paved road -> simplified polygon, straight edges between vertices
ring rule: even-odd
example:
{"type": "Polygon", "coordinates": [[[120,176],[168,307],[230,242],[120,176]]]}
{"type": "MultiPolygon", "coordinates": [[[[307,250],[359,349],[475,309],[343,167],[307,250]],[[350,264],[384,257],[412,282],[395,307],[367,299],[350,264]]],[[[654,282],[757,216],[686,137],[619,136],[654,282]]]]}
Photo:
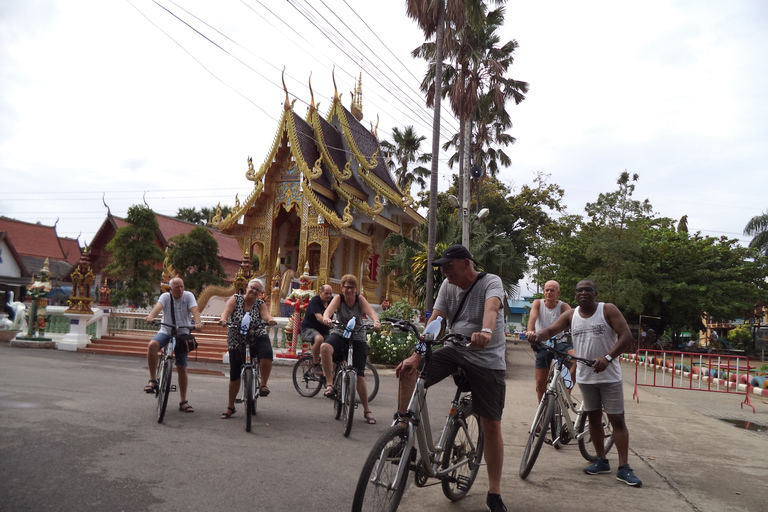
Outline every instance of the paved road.
{"type": "MultiPolygon", "coordinates": [[[[340,423],[332,418],[330,401],[320,397],[302,398],[292,389],[290,367],[276,367],[271,384],[272,394],[259,402],[259,414],[252,433],[245,433],[241,410],[230,421],[218,419],[224,407],[227,382],[224,365],[192,363],[190,399],[197,412],[185,415],[170,405],[164,424],[155,423],[153,398],[140,392],[147,379],[144,361],[133,358],[14,348],[0,343],[0,510],[156,511],[179,510],[348,511],[360,468],[376,437],[387,428],[394,408],[396,383],[391,371],[382,371],[382,388],[372,407],[380,422],[372,427],[357,419],[350,438],[342,438],[340,423]]],[[[631,366],[625,365],[627,416],[631,437],[630,463],[645,483],[642,489],[629,488],[610,475],[588,477],[580,471],[586,465],[574,444],[557,451],[545,446],[530,476],[524,482],[516,476],[527,429],[535,409],[531,353],[522,345],[509,345],[507,406],[503,423],[506,461],[502,484],[509,511],[568,509],[590,511],[636,510],[663,511],[768,511],[768,435],[736,428],[717,418],[746,419],[768,425],[768,402],[754,397],[757,414],[739,408],[739,396],[642,388],[639,403],[632,401],[631,366]]],[[[484,468],[468,498],[453,505],[443,497],[439,485],[422,489],[408,486],[400,511],[483,511],[487,481],[484,468]]],[[[453,391],[449,383],[429,391],[430,412],[441,416],[453,391]]],[[[610,458],[615,467],[615,451],[610,458]]]]}
{"type": "MultiPolygon", "coordinates": [[[[364,423],[359,408],[350,438],[343,438],[341,423],[333,418],[331,401],[322,397],[303,398],[293,389],[290,366],[275,366],[270,384],[271,396],[261,399],[252,432],[247,434],[241,406],[230,420],[220,420],[220,413],[225,409],[228,365],[191,363],[189,400],[196,410],[192,415],[177,411],[178,394],[171,395],[164,424],[155,423],[155,399],[141,391],[148,378],[144,359],[76,353],[51,350],[13,348],[0,342],[0,511],[82,511],[249,510],[272,511],[306,510],[316,512],[348,510],[363,462],[378,436],[389,427],[395,405],[396,381],[391,370],[382,371],[379,396],[370,404],[379,421],[374,427],[364,423]]],[[[453,393],[448,385],[432,394],[430,402],[453,393]]]]}

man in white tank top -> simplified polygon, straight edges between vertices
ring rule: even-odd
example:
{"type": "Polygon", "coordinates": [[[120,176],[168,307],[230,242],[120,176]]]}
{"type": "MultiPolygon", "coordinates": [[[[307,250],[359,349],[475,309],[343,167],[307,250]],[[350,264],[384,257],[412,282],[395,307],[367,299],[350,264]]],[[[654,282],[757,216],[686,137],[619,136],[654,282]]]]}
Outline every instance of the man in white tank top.
{"type": "Polygon", "coordinates": [[[613,432],[613,438],[618,451],[619,465],[616,478],[632,486],[641,486],[642,482],[634,474],[628,463],[629,436],[624,417],[623,384],[619,359],[622,352],[631,346],[632,338],[627,322],[614,304],[596,302],[597,292],[594,282],[582,279],[576,286],[577,308],[564,313],[550,326],[529,336],[530,344],[549,339],[553,334],[561,331],[570,325],[574,348],[578,357],[596,360],[592,368],[579,363],[576,373],[589,421],[589,431],[598,459],[583,471],[588,474],[611,473],[610,465],[606,457],[602,424],[602,409],[607,413],[613,432]]]}
{"type": "MultiPolygon", "coordinates": [[[[527,325],[527,336],[550,326],[562,313],[571,309],[568,304],[558,299],[561,292],[559,282],[551,280],[544,284],[544,299],[537,299],[533,302],[527,325]]],[[[552,353],[545,350],[536,353],[535,372],[537,399],[540,403],[547,386],[547,378],[552,361],[554,357],[552,353]]],[[[555,348],[575,356],[573,345],[565,341],[561,331],[555,334],[557,341],[555,348]]],[[[573,372],[573,366],[569,365],[569,370],[573,372]]]]}

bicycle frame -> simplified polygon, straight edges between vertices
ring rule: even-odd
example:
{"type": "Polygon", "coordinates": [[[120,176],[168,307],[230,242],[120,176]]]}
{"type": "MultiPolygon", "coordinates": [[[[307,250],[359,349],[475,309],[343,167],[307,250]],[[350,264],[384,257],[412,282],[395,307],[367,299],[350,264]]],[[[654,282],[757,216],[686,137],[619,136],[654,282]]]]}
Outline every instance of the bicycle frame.
{"type": "MultiPolygon", "coordinates": [[[[573,406],[570,400],[570,394],[562,376],[562,368],[566,365],[561,357],[556,357],[553,367],[552,376],[547,387],[546,394],[555,397],[565,420],[565,425],[572,439],[578,440],[589,432],[583,432],[577,435],[576,426],[580,418],[584,414],[582,402],[577,410],[575,410],[576,418],[572,421],[568,410],[573,410],[573,406]]],[[[557,443],[560,437],[552,440],[553,444],[557,443]]],[[[539,408],[543,407],[544,401],[539,404],[539,408]]]]}
{"type": "Polygon", "coordinates": [[[243,367],[241,371],[242,397],[245,401],[246,393],[250,392],[251,396],[258,397],[258,390],[245,390],[245,376],[247,371],[252,371],[254,376],[253,383],[255,387],[258,374],[259,374],[258,361],[258,357],[255,364],[251,357],[250,348],[249,344],[246,343],[245,350],[245,357],[243,367]]]}
{"type": "MultiPolygon", "coordinates": [[[[417,445],[428,477],[442,480],[458,468],[471,462],[467,460],[443,469],[439,469],[442,463],[441,457],[445,450],[445,443],[452,423],[456,418],[458,409],[467,396],[458,386],[451,407],[436,445],[434,441],[427,402],[426,403],[425,369],[428,357],[423,357],[420,362],[419,373],[406,413],[396,413],[393,426],[401,422],[405,422],[408,434],[408,442],[403,453],[411,453],[413,447],[417,445]]],[[[409,462],[407,457],[403,457],[397,473],[397,477],[390,487],[401,480],[409,462]]],[[[385,457],[381,457],[376,473],[380,474],[382,466],[385,462],[385,457]]],[[[472,450],[478,449],[473,443],[472,450]]],[[[427,352],[431,353],[431,346],[427,352]]],[[[471,444],[473,441],[467,436],[471,444]]]]}

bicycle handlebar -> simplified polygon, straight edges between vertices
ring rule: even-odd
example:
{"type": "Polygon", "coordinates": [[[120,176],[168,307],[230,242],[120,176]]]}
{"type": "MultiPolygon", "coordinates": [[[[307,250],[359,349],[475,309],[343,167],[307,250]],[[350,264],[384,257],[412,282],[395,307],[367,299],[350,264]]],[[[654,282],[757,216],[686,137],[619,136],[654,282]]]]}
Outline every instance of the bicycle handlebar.
{"type": "Polygon", "coordinates": [[[471,337],[460,333],[454,333],[448,334],[439,339],[431,340],[426,340],[423,335],[420,335],[417,328],[413,323],[406,320],[389,317],[386,317],[385,320],[393,324],[393,326],[404,332],[412,331],[421,342],[429,343],[432,346],[441,345],[448,341],[466,347],[470,345],[471,337]]]}
{"type": "MultiPolygon", "coordinates": [[[[357,332],[374,330],[373,324],[362,324],[356,325],[352,328],[351,332],[357,332]]],[[[333,327],[341,329],[346,331],[346,324],[340,322],[333,319],[333,327]]]]}
{"type": "Polygon", "coordinates": [[[160,326],[167,327],[173,329],[184,329],[195,330],[196,326],[194,325],[180,325],[168,324],[161,321],[157,319],[152,320],[152,325],[156,326],[160,326]]]}
{"type": "Polygon", "coordinates": [[[586,359],[571,355],[566,352],[561,351],[552,346],[542,342],[539,342],[533,346],[538,350],[546,350],[557,354],[564,358],[564,360],[574,360],[591,367],[595,364],[595,360],[586,359]]]}

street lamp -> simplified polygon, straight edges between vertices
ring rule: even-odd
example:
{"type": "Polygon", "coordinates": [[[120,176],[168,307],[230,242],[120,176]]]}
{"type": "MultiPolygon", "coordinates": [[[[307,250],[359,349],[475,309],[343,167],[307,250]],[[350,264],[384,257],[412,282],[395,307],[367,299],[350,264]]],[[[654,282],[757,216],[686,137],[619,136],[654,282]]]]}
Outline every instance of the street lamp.
{"type": "MultiPolygon", "coordinates": [[[[468,204],[466,208],[461,208],[462,228],[462,245],[468,249],[469,249],[469,222],[470,218],[468,204]]],[[[449,204],[456,209],[460,209],[460,201],[454,195],[449,195],[447,199],[449,204]]],[[[474,215],[477,220],[483,219],[489,215],[490,211],[488,208],[483,208],[474,215]]]]}

